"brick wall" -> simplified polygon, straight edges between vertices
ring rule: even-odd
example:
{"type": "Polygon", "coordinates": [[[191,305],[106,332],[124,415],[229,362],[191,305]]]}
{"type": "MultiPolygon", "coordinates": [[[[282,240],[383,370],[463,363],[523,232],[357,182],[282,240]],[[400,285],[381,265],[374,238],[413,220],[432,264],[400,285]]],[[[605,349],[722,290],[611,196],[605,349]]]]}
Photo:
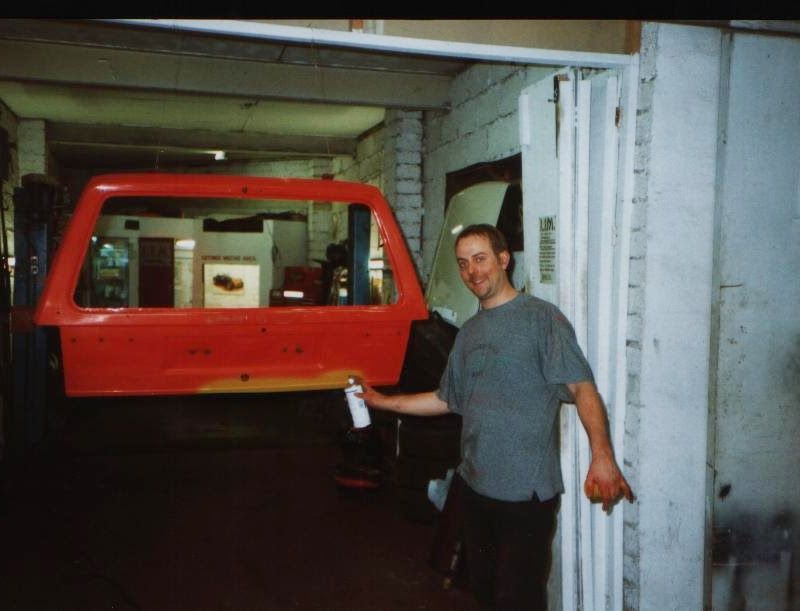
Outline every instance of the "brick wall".
{"type": "Polygon", "coordinates": [[[423,135],[422,112],[411,112],[393,110],[386,112],[383,162],[383,193],[395,212],[396,217],[405,236],[408,248],[419,270],[421,262],[422,227],[423,211],[422,180],[422,149],[423,135]]]}
{"type": "Polygon", "coordinates": [[[714,28],[647,22],[642,31],[639,95],[634,164],[634,181],[629,270],[629,306],[627,346],[628,378],[624,464],[639,499],[624,511],[624,606],[629,609],[699,609],[703,607],[707,492],[709,368],[718,152],[721,79],[721,32],[714,28]]]}
{"type": "Polygon", "coordinates": [[[409,250],[418,268],[421,260],[423,202],[422,185],[422,154],[423,132],[422,113],[417,111],[388,110],[382,126],[365,135],[360,141],[354,158],[337,158],[333,163],[334,173],[338,179],[365,183],[378,187],[392,208],[406,239],[409,250]]]}
{"type": "Polygon", "coordinates": [[[382,126],[361,137],[358,143],[355,157],[340,157],[333,160],[332,170],[337,179],[364,183],[373,185],[379,188],[383,188],[383,162],[385,130],[382,126]]]}
{"type": "MultiPolygon", "coordinates": [[[[627,367],[627,386],[624,452],[624,473],[634,491],[639,491],[639,442],[640,412],[642,408],[639,385],[641,372],[644,305],[644,287],[646,267],[647,237],[648,169],[650,156],[653,93],[656,74],[655,62],[657,25],[645,24],[642,31],[634,161],[634,189],[629,258],[629,274],[626,351],[627,367]]],[[[640,561],[638,527],[638,503],[624,504],[623,525],[623,599],[624,609],[639,609],[640,561]]]]}

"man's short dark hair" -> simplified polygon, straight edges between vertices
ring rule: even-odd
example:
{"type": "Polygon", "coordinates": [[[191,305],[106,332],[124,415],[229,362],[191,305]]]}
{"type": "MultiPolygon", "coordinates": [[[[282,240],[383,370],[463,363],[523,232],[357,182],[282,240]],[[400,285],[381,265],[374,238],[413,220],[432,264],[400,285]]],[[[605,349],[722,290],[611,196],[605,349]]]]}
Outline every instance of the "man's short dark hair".
{"type": "Polygon", "coordinates": [[[497,255],[504,251],[510,251],[505,237],[494,225],[488,224],[473,224],[464,228],[459,234],[455,243],[456,246],[461,239],[473,236],[480,236],[488,239],[491,245],[493,252],[497,255]]]}

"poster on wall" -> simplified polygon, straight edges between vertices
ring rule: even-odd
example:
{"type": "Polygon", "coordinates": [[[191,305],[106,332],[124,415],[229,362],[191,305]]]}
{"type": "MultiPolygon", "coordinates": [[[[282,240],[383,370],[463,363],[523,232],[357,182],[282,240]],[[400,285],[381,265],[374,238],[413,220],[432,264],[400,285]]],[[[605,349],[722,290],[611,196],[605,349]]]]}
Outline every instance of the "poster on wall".
{"type": "Polygon", "coordinates": [[[541,284],[555,284],[556,262],[556,216],[539,217],[539,262],[540,280],[541,284]]]}
{"type": "Polygon", "coordinates": [[[203,265],[204,280],[204,307],[209,308],[213,307],[234,308],[259,307],[259,282],[260,266],[256,264],[235,264],[216,263],[203,265]]]}

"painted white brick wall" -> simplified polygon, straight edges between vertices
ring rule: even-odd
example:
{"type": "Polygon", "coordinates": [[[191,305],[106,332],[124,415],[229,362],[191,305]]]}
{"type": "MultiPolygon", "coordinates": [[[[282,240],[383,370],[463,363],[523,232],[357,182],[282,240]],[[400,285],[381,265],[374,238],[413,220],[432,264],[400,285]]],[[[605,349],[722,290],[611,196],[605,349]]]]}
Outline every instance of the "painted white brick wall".
{"type": "MultiPolygon", "coordinates": [[[[332,228],[343,226],[341,221],[335,221],[333,217],[337,212],[334,208],[328,205],[318,205],[313,202],[309,202],[307,216],[308,220],[307,227],[308,254],[307,265],[312,266],[318,266],[317,260],[325,260],[327,245],[340,240],[338,235],[332,235],[332,228]]],[[[314,159],[308,161],[310,169],[309,178],[321,178],[325,175],[332,175],[334,170],[334,159],[314,159]]]]}
{"type": "Polygon", "coordinates": [[[332,171],[338,179],[364,183],[383,188],[383,163],[385,128],[376,130],[365,137],[358,143],[355,157],[340,157],[333,160],[332,171]]]}
{"type": "Polygon", "coordinates": [[[379,188],[393,209],[415,263],[419,266],[421,256],[422,206],[422,138],[423,134],[422,113],[413,111],[389,110],[386,114],[382,127],[371,132],[358,143],[355,158],[338,158],[333,161],[333,172],[338,179],[354,181],[373,185],[379,188]]]}
{"type": "Polygon", "coordinates": [[[422,161],[423,131],[422,112],[391,110],[386,113],[384,136],[383,173],[383,193],[393,209],[398,222],[404,234],[410,253],[418,269],[420,269],[423,218],[422,161]]]}
{"type": "Polygon", "coordinates": [[[625,463],[639,500],[624,513],[624,605],[628,609],[678,610],[703,608],[703,578],[708,408],[709,350],[719,76],[721,33],[715,29],[647,23],[643,29],[636,145],[629,293],[628,380],[625,463]]]}
{"type": "Polygon", "coordinates": [[[195,168],[187,168],[186,172],[193,172],[252,176],[283,178],[287,177],[310,178],[315,176],[315,160],[304,159],[291,161],[264,161],[228,162],[195,168]]]}
{"type": "MultiPolygon", "coordinates": [[[[655,24],[644,24],[641,37],[635,149],[634,154],[634,191],[629,254],[630,258],[626,350],[627,372],[627,387],[625,433],[623,462],[626,475],[634,491],[639,494],[641,480],[639,471],[640,453],[641,410],[640,385],[642,354],[644,303],[644,293],[643,284],[646,276],[648,167],[651,152],[652,108],[654,81],[656,77],[656,47],[658,28],[655,24]]],[[[640,608],[640,577],[639,502],[623,505],[623,608],[632,611],[640,608]]]]}

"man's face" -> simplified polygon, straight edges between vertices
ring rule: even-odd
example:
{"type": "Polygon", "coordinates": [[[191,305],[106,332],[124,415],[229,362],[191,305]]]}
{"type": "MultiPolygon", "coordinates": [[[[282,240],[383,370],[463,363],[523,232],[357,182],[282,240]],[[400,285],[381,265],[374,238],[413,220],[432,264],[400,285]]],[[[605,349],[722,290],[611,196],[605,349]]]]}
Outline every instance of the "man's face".
{"type": "Polygon", "coordinates": [[[498,254],[494,253],[488,238],[480,235],[472,235],[459,240],[456,245],[455,252],[461,278],[469,290],[475,294],[482,303],[488,303],[503,290],[508,282],[506,271],[510,258],[509,252],[503,251],[498,254]]]}

